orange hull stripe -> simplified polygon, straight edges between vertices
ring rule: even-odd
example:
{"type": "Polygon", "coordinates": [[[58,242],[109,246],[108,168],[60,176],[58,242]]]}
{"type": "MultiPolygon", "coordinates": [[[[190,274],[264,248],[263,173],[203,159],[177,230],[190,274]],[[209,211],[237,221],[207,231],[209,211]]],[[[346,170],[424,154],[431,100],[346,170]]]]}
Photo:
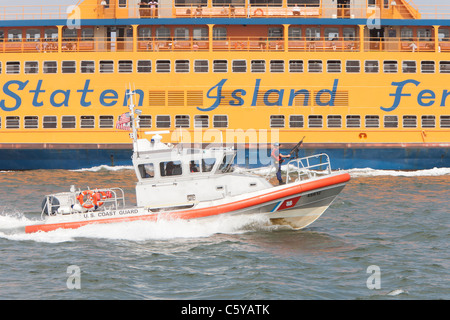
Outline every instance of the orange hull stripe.
{"type": "Polygon", "coordinates": [[[186,210],[181,212],[173,212],[127,217],[103,219],[87,221],[48,224],[25,226],[25,233],[31,233],[39,231],[43,231],[47,232],[61,228],[68,229],[75,229],[90,224],[110,223],[134,221],[138,220],[155,221],[162,218],[173,219],[191,219],[217,215],[229,212],[237,211],[243,209],[297,194],[329,186],[346,182],[350,180],[350,176],[347,172],[339,175],[333,176],[284,189],[265,194],[251,198],[237,201],[230,203],[207,208],[186,210]]]}

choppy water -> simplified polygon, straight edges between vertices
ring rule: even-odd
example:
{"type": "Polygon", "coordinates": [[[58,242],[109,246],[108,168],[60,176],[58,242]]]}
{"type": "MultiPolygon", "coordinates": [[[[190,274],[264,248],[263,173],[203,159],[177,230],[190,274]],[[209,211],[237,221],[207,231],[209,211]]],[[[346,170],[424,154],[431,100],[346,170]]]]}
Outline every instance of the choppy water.
{"type": "Polygon", "coordinates": [[[450,169],[437,169],[413,172],[377,171],[367,169],[350,171],[352,179],[338,198],[323,216],[307,229],[297,231],[284,228],[263,226],[265,222],[254,218],[221,218],[211,222],[164,221],[154,222],[133,222],[109,225],[93,225],[74,230],[57,230],[49,233],[25,234],[19,228],[32,223],[37,216],[29,213],[39,211],[43,195],[67,190],[71,184],[81,187],[123,187],[128,195],[127,202],[134,203],[134,172],[128,168],[114,168],[105,167],[79,171],[45,170],[19,172],[0,172],[0,299],[234,299],[266,300],[329,299],[450,299],[449,258],[450,169]]]}

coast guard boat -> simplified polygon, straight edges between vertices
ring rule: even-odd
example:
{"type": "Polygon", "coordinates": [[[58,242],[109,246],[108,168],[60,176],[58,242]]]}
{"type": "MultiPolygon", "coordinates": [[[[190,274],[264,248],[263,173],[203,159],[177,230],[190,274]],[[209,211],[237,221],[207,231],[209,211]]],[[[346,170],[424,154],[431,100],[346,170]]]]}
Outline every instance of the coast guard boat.
{"type": "Polygon", "coordinates": [[[126,206],[124,191],[120,188],[113,188],[77,190],[72,186],[69,192],[62,192],[45,196],[42,206],[41,220],[38,224],[26,226],[25,232],[30,233],[42,231],[46,232],[62,228],[73,229],[92,224],[114,223],[139,220],[156,221],[160,219],[202,219],[222,215],[239,215],[258,214],[266,216],[272,224],[287,225],[297,229],[304,228],[316,220],[330,205],[351,178],[348,173],[332,172],[328,156],[323,154],[290,160],[286,166],[285,183],[281,185],[271,184],[268,174],[259,174],[255,172],[234,170],[233,164],[236,153],[233,148],[221,147],[205,149],[197,148],[186,148],[163,143],[161,135],[170,131],[144,132],[153,135],[150,140],[145,138],[138,138],[137,129],[139,121],[139,112],[131,101],[129,112],[133,143],[133,154],[132,159],[137,178],[136,191],[137,206],[126,206]]]}

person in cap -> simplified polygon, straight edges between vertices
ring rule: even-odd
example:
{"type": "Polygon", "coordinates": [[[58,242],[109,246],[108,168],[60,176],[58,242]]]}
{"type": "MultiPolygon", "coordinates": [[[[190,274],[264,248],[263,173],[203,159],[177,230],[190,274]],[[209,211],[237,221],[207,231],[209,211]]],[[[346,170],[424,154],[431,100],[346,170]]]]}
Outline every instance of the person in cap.
{"type": "Polygon", "coordinates": [[[277,172],[276,174],[279,184],[281,184],[283,183],[281,175],[281,165],[283,161],[283,158],[288,158],[291,156],[281,154],[279,150],[279,143],[277,142],[275,143],[274,144],[271,152],[271,156],[273,163],[273,165],[277,168],[277,172]]]}

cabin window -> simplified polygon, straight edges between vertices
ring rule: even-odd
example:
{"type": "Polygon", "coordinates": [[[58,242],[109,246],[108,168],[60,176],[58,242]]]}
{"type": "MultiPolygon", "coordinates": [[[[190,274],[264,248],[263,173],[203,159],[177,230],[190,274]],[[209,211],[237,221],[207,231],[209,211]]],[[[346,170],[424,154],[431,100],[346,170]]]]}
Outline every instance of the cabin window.
{"type": "Polygon", "coordinates": [[[413,29],[405,27],[401,29],[401,41],[413,41],[413,29]]]}
{"type": "Polygon", "coordinates": [[[21,42],[22,40],[22,30],[20,29],[12,29],[8,30],[8,41],[11,42],[21,42]]]}
{"type": "Polygon", "coordinates": [[[199,173],[200,171],[200,161],[198,160],[191,160],[189,163],[189,172],[192,173],[199,173]]]}
{"type": "Polygon", "coordinates": [[[228,71],[228,64],[227,60],[214,60],[213,63],[213,72],[220,73],[224,73],[228,71]]]}
{"type": "Polygon", "coordinates": [[[226,40],[227,36],[227,29],[224,27],[214,27],[213,32],[213,40],[226,40]]]}
{"type": "Polygon", "coordinates": [[[170,60],[157,60],[156,63],[156,72],[159,73],[168,73],[171,71],[170,60]]]}
{"type": "Polygon", "coordinates": [[[433,61],[421,61],[421,72],[424,73],[435,73],[435,62],[433,61]]]}
{"type": "Polygon", "coordinates": [[[421,118],[422,124],[422,128],[435,128],[435,116],[433,115],[423,115],[421,118]]]}
{"type": "Polygon", "coordinates": [[[44,39],[47,41],[57,41],[58,39],[58,29],[54,28],[48,28],[44,29],[44,39]]]}
{"type": "Polygon", "coordinates": [[[450,29],[444,29],[440,28],[438,32],[438,37],[439,41],[450,41],[450,29]]]}
{"type": "Polygon", "coordinates": [[[208,128],[209,126],[209,116],[207,115],[195,115],[194,118],[194,127],[197,128],[208,128]]]}
{"type": "Polygon", "coordinates": [[[80,128],[94,128],[95,126],[95,117],[93,116],[85,115],[80,117],[80,128]]]}
{"type": "Polygon", "coordinates": [[[178,73],[187,73],[190,71],[189,60],[176,60],[175,63],[175,72],[178,73]]]}
{"type": "Polygon", "coordinates": [[[283,29],[280,27],[269,27],[268,32],[268,39],[269,41],[274,40],[282,40],[283,38],[283,29]]]}
{"type": "Polygon", "coordinates": [[[306,37],[308,41],[317,41],[321,40],[320,32],[320,28],[314,27],[309,27],[311,28],[306,28],[306,37]]]}
{"type": "Polygon", "coordinates": [[[99,127],[102,128],[114,128],[114,117],[111,115],[100,115],[99,118],[99,127]]]}
{"type": "Polygon", "coordinates": [[[62,69],[61,67],[62,73],[75,73],[76,71],[76,61],[62,61],[62,69]]]}
{"type": "Polygon", "coordinates": [[[159,128],[170,128],[171,124],[171,120],[169,115],[157,115],[156,118],[156,127],[159,128]]]}
{"type": "Polygon", "coordinates": [[[132,73],[133,71],[133,61],[131,60],[119,60],[118,63],[118,72],[121,73],[132,73]]]}
{"type": "Polygon", "coordinates": [[[94,39],[94,29],[92,28],[85,28],[81,29],[81,40],[84,41],[93,41],[94,39]]]}
{"type": "Polygon", "coordinates": [[[417,36],[419,41],[431,41],[431,29],[427,29],[419,28],[421,29],[417,29],[417,36]]]}
{"type": "Polygon", "coordinates": [[[340,73],[341,71],[341,61],[339,60],[328,60],[327,63],[327,72],[330,73],[340,73]]]}
{"type": "Polygon", "coordinates": [[[308,127],[311,128],[322,128],[322,119],[323,119],[322,115],[312,115],[308,116],[308,127]]]}
{"type": "Polygon", "coordinates": [[[344,40],[348,41],[352,41],[356,39],[356,32],[355,28],[343,28],[343,36],[344,40]]]}
{"type": "Polygon", "coordinates": [[[160,170],[161,176],[172,176],[181,175],[182,173],[181,161],[168,161],[164,162],[160,162],[160,170]]]}
{"type": "Polygon", "coordinates": [[[241,73],[243,73],[247,71],[247,67],[246,60],[233,60],[232,63],[232,72],[241,73]]]}
{"type": "Polygon", "coordinates": [[[440,116],[440,127],[443,128],[450,128],[450,115],[444,115],[440,116]]]}
{"type": "Polygon", "coordinates": [[[190,119],[189,115],[176,115],[175,118],[175,127],[182,128],[189,128],[190,124],[190,119]]]}
{"type": "Polygon", "coordinates": [[[214,166],[216,159],[214,158],[205,158],[203,159],[202,160],[202,172],[211,172],[214,166]]]}
{"type": "Polygon", "coordinates": [[[289,63],[289,72],[294,73],[302,73],[303,71],[303,60],[290,60],[289,63]]]}
{"type": "Polygon", "coordinates": [[[152,163],[148,163],[146,164],[139,164],[138,166],[138,170],[142,179],[144,179],[153,178],[155,175],[154,168],[154,164],[152,163]]]}
{"type": "Polygon", "coordinates": [[[208,40],[208,29],[203,27],[196,27],[198,28],[193,28],[193,40],[208,40]]]}
{"type": "Polygon", "coordinates": [[[330,128],[340,128],[342,127],[342,123],[341,116],[339,115],[328,115],[327,118],[327,126],[330,128]]]}
{"type": "Polygon", "coordinates": [[[160,27],[156,29],[156,39],[159,40],[170,40],[171,36],[170,35],[170,28],[164,27],[160,27]]]}
{"type": "Polygon", "coordinates": [[[147,41],[151,40],[151,28],[147,27],[142,27],[138,29],[138,40],[143,41],[147,41]]]}
{"type": "Polygon", "coordinates": [[[417,69],[416,66],[416,61],[403,61],[402,64],[402,72],[405,73],[416,73],[417,69]]]}
{"type": "Polygon", "coordinates": [[[228,126],[228,116],[226,115],[214,115],[213,118],[213,126],[216,128],[227,128],[228,126]]]}
{"type": "Polygon", "coordinates": [[[77,37],[77,29],[74,29],[64,28],[62,33],[63,41],[76,41],[77,37]]]}
{"type": "Polygon", "coordinates": [[[20,62],[18,61],[10,61],[6,62],[6,73],[9,74],[19,74],[20,72],[20,62]]]}
{"type": "Polygon", "coordinates": [[[387,73],[397,73],[398,71],[398,65],[397,61],[384,61],[384,72],[387,73]]]}
{"type": "Polygon", "coordinates": [[[127,6],[127,0],[119,0],[118,2],[119,8],[126,8],[127,6]]]}
{"type": "Polygon", "coordinates": [[[2,72],[2,62],[0,62],[0,75],[2,72]]]}
{"type": "Polygon", "coordinates": [[[346,63],[346,72],[349,73],[359,73],[360,71],[360,61],[358,60],[347,60],[346,63]]]}
{"type": "Polygon", "coordinates": [[[44,116],[43,119],[43,128],[57,128],[57,117],[55,116],[44,116]]]}
{"type": "Polygon", "coordinates": [[[43,68],[43,72],[46,74],[53,74],[57,73],[57,62],[55,61],[44,61],[43,68]]]}
{"type": "Polygon", "coordinates": [[[38,63],[37,61],[26,61],[25,64],[25,68],[24,70],[26,74],[37,74],[39,70],[38,63]]]}
{"type": "Polygon", "coordinates": [[[81,61],[80,66],[81,73],[94,73],[95,71],[95,62],[93,61],[81,61]]]}
{"type": "Polygon", "coordinates": [[[4,119],[6,119],[5,127],[8,129],[19,129],[20,127],[20,117],[18,116],[8,116],[4,119]]]}
{"type": "Polygon", "coordinates": [[[76,127],[76,117],[74,116],[62,116],[61,125],[62,128],[67,129],[71,129],[76,127]]]}
{"type": "Polygon", "coordinates": [[[209,61],[207,60],[195,60],[194,63],[194,72],[199,73],[207,73],[209,70],[209,61]]]}
{"type": "Polygon", "coordinates": [[[404,115],[403,118],[403,128],[416,128],[417,126],[417,117],[414,115],[404,115]]]}
{"type": "Polygon", "coordinates": [[[440,73],[450,73],[450,61],[440,61],[440,73]]]}
{"type": "Polygon", "coordinates": [[[26,41],[32,41],[39,42],[41,39],[40,30],[38,29],[27,29],[26,32],[26,41]]]}
{"type": "Polygon", "coordinates": [[[285,116],[283,115],[271,115],[270,118],[270,127],[273,128],[284,128],[285,126],[285,116]]]}
{"type": "Polygon", "coordinates": [[[284,71],[284,60],[271,60],[270,63],[270,72],[275,73],[283,73],[284,71]]]}
{"type": "Polygon", "coordinates": [[[150,73],[151,71],[151,60],[138,60],[137,63],[137,72],[140,73],[150,73]]]}
{"type": "Polygon", "coordinates": [[[398,117],[396,116],[395,116],[388,115],[384,116],[384,127],[387,128],[397,128],[398,126],[398,117]]]}
{"type": "Polygon", "coordinates": [[[320,60],[309,60],[308,63],[308,72],[313,73],[321,73],[322,71],[322,61],[320,60]]]}
{"type": "Polygon", "coordinates": [[[261,73],[265,72],[265,60],[252,60],[251,63],[251,72],[256,73],[261,73]]]}
{"type": "Polygon", "coordinates": [[[1,120],[2,118],[0,116],[0,130],[2,126],[2,121],[1,120]]]}
{"type": "Polygon", "coordinates": [[[3,42],[4,40],[4,30],[0,30],[0,42],[3,42]]]}
{"type": "Polygon", "coordinates": [[[288,39],[291,40],[301,40],[301,28],[299,27],[290,27],[288,31],[288,39]]]}
{"type": "Polygon", "coordinates": [[[369,115],[365,116],[365,127],[368,128],[378,128],[379,126],[379,116],[377,115],[369,115]]]}
{"type": "Polygon", "coordinates": [[[177,40],[189,40],[189,29],[185,28],[175,28],[174,31],[174,39],[177,40]]]}
{"type": "Polygon", "coordinates": [[[152,116],[150,115],[140,115],[139,118],[139,127],[142,128],[151,128],[152,126],[152,116]]]}
{"type": "Polygon", "coordinates": [[[105,61],[106,60],[101,60],[99,63],[100,67],[99,68],[99,72],[102,73],[113,73],[114,71],[114,62],[109,60],[105,61]]]}
{"type": "Polygon", "coordinates": [[[376,7],[376,0],[368,0],[368,6],[371,7],[376,7]]]}
{"type": "Polygon", "coordinates": [[[24,128],[30,129],[34,129],[38,128],[38,116],[25,116],[24,119],[24,128]]]}
{"type": "Polygon", "coordinates": [[[379,71],[379,62],[374,60],[369,60],[371,61],[365,61],[365,72],[368,73],[378,73],[379,71]]]}
{"type": "Polygon", "coordinates": [[[337,28],[325,28],[324,31],[324,39],[325,41],[329,41],[338,40],[339,36],[339,29],[337,28]]]}
{"type": "Polygon", "coordinates": [[[361,125],[361,120],[359,115],[347,115],[346,118],[346,127],[349,128],[359,128],[361,125]]]}
{"type": "Polygon", "coordinates": [[[292,128],[303,128],[304,124],[303,115],[290,115],[289,118],[289,127],[292,128]]]}
{"type": "Polygon", "coordinates": [[[188,7],[200,5],[202,6],[206,6],[207,4],[207,0],[175,0],[175,6],[180,7],[188,7]]]}

